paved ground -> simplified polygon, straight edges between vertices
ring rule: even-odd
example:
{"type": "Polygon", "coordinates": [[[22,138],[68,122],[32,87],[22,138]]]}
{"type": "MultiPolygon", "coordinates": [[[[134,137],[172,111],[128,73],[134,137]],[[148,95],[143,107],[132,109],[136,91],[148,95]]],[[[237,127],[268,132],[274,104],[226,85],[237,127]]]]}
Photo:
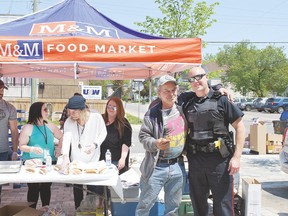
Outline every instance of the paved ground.
{"type": "MultiPolygon", "coordinates": [[[[261,192],[261,216],[288,216],[288,207],[287,203],[288,197],[288,175],[280,171],[278,159],[278,155],[243,155],[242,157],[241,178],[256,178],[261,184],[262,189],[261,192]]],[[[74,215],[74,208],[72,187],[65,187],[65,184],[57,184],[53,183],[52,188],[51,206],[55,205],[59,203],[65,211],[68,216],[74,215]]],[[[2,201],[1,206],[17,201],[26,201],[27,189],[26,184],[22,184],[21,188],[13,189],[6,189],[2,191],[2,201]]],[[[131,156],[135,159],[134,163],[134,167],[137,167],[140,163],[141,159],[143,155],[137,154],[131,156]]],[[[38,203],[38,208],[41,208],[41,203],[38,203]]],[[[239,192],[241,195],[241,182],[239,192]]]]}
{"type": "MultiPolygon", "coordinates": [[[[262,189],[261,192],[261,216],[288,216],[288,207],[287,203],[288,199],[288,174],[283,173],[280,169],[278,155],[242,155],[241,164],[240,178],[253,178],[258,180],[261,184],[262,189]]],[[[67,187],[63,184],[57,184],[53,183],[52,188],[52,192],[51,205],[61,204],[66,213],[66,216],[70,216],[75,215],[74,211],[74,207],[72,187],[67,187]]],[[[17,201],[26,201],[27,189],[26,185],[22,183],[22,187],[17,189],[2,190],[2,196],[1,194],[2,201],[1,206],[17,201]]],[[[131,148],[131,158],[134,162],[134,167],[139,166],[143,157],[143,153],[138,153],[140,145],[137,137],[140,126],[133,126],[133,142],[135,146],[131,148]]],[[[241,180],[239,192],[241,195],[241,180]]],[[[38,203],[38,208],[41,208],[41,203],[38,203]]]]}

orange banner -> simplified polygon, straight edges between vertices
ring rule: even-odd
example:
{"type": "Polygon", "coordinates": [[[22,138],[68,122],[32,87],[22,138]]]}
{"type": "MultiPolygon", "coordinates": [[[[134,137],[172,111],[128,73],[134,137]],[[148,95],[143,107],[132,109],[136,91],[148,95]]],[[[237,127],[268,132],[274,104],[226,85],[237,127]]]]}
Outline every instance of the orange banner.
{"type": "Polygon", "coordinates": [[[47,37],[43,38],[25,37],[0,37],[0,62],[4,63],[13,62],[83,62],[151,62],[176,63],[201,64],[202,57],[201,48],[201,39],[197,38],[189,39],[148,39],[144,40],[120,39],[107,39],[83,37],[47,37]]]}

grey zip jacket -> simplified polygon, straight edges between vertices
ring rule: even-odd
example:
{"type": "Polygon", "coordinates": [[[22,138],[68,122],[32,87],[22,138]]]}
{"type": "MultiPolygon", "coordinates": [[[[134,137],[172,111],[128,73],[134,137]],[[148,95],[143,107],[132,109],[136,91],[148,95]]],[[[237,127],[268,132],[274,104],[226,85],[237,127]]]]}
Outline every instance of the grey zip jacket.
{"type": "MultiPolygon", "coordinates": [[[[160,102],[151,108],[147,111],[144,117],[144,121],[140,129],[139,136],[139,140],[143,145],[144,149],[146,150],[144,159],[143,160],[140,167],[140,171],[142,175],[141,178],[146,182],[148,181],[153,172],[157,162],[159,155],[160,151],[161,150],[156,147],[156,140],[164,136],[164,130],[162,114],[161,110],[162,108],[162,102],[160,102]]],[[[180,115],[184,115],[181,107],[175,104],[172,109],[178,109],[180,113],[180,115]]]]}

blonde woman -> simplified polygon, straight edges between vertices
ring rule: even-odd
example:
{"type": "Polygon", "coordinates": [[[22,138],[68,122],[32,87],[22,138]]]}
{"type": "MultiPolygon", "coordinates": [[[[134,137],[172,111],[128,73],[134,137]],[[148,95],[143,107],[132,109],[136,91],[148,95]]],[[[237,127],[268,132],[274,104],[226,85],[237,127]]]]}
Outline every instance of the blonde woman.
{"type": "MultiPolygon", "coordinates": [[[[100,157],[100,147],[105,138],[107,134],[106,127],[101,114],[97,113],[92,113],[86,106],[86,101],[84,97],[80,96],[74,96],[69,99],[68,106],[69,111],[70,115],[68,119],[64,122],[64,134],[62,151],[63,155],[63,161],[62,165],[64,166],[75,160],[80,161],[86,163],[96,161],[98,161],[100,157]]],[[[83,198],[83,185],[77,185],[79,184],[73,186],[75,208],[77,209],[80,205],[83,198]]],[[[97,186],[87,185],[88,191],[96,192],[97,186]]]]}

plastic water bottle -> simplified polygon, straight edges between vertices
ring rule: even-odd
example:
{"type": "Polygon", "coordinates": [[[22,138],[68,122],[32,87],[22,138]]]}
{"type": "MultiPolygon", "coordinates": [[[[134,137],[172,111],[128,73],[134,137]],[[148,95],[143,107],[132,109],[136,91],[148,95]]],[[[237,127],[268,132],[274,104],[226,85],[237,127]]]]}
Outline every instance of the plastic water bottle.
{"type": "Polygon", "coordinates": [[[110,167],[111,165],[111,153],[109,149],[108,148],[105,154],[105,156],[106,166],[110,167]]]}
{"type": "Polygon", "coordinates": [[[45,154],[45,159],[46,167],[47,171],[51,171],[52,167],[52,157],[50,155],[49,150],[46,150],[45,152],[46,156],[45,154]]]}

